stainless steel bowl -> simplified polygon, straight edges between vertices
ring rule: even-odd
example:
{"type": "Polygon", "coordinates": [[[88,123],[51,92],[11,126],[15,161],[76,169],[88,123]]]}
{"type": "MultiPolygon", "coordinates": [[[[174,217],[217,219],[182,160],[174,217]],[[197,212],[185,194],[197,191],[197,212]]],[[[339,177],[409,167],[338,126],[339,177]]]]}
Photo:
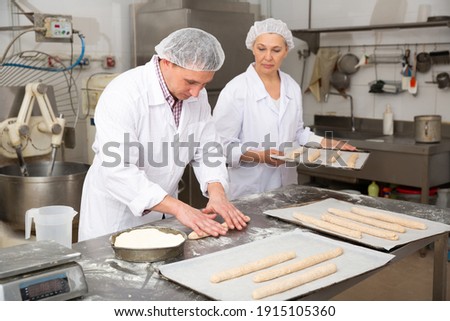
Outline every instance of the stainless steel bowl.
{"type": "MultiPolygon", "coordinates": [[[[89,168],[88,164],[69,162],[56,162],[54,168],[52,176],[47,176],[50,162],[40,162],[27,164],[29,174],[28,178],[23,176],[18,165],[9,165],[0,168],[0,219],[9,223],[13,229],[25,230],[25,212],[31,208],[37,208],[52,205],[64,205],[72,207],[75,211],[79,212],[82,192],[82,188],[86,174],[89,168]]],[[[78,215],[74,220],[74,228],[78,223],[78,215]]]]}
{"type": "Polygon", "coordinates": [[[175,229],[165,227],[149,226],[142,226],[144,227],[131,228],[111,235],[110,240],[111,245],[115,253],[116,258],[122,260],[133,262],[152,262],[163,261],[172,258],[176,257],[182,254],[184,250],[184,245],[187,239],[187,235],[183,232],[175,229]],[[115,241],[118,236],[123,233],[129,232],[138,229],[156,229],[164,233],[172,234],[177,235],[182,235],[184,239],[182,243],[176,246],[159,248],[143,249],[137,249],[118,247],[115,246],[115,241]]]}

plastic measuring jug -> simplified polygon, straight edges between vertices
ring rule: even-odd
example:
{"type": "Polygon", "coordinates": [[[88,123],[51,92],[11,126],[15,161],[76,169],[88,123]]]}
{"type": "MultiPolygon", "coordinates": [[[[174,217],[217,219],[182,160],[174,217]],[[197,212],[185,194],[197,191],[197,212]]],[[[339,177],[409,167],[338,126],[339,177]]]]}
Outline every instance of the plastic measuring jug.
{"type": "Polygon", "coordinates": [[[32,220],[34,219],[35,224],[36,236],[36,241],[45,240],[53,240],[71,249],[72,239],[72,222],[74,217],[77,213],[72,207],[66,206],[55,205],[53,206],[49,206],[37,208],[33,208],[26,211],[25,216],[25,239],[29,239],[31,235],[32,220]]]}

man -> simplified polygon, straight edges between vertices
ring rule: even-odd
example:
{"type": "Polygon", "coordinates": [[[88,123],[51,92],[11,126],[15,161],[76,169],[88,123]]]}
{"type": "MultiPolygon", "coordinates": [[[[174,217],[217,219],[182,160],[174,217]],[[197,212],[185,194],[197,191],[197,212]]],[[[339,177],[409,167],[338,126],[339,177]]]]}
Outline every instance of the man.
{"type": "Polygon", "coordinates": [[[228,201],[225,191],[228,187],[228,177],[222,152],[212,142],[219,142],[213,124],[205,87],[213,78],[214,74],[223,64],[224,54],[220,44],[215,37],[199,29],[186,28],[174,32],[164,39],[155,48],[157,54],[144,66],[139,66],[116,77],[105,89],[100,98],[95,113],[96,135],[93,147],[95,156],[84,183],[80,210],[79,241],[111,233],[161,219],[166,213],[175,216],[180,222],[200,235],[208,234],[215,236],[226,234],[227,229],[214,220],[217,214],[221,215],[229,228],[243,229],[246,225],[246,217],[228,201]],[[178,184],[188,162],[192,163],[203,193],[210,198],[206,208],[200,211],[176,199],[178,184]]]}

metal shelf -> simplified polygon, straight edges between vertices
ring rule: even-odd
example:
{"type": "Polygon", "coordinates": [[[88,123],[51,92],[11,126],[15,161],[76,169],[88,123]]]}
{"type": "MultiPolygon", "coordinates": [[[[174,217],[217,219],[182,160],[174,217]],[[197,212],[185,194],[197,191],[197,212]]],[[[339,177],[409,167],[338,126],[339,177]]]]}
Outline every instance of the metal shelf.
{"type": "Polygon", "coordinates": [[[409,29],[418,28],[441,27],[450,27],[450,20],[446,20],[444,21],[416,22],[417,23],[390,24],[385,24],[366,26],[345,27],[327,28],[305,29],[292,30],[293,36],[307,42],[309,48],[312,52],[316,54],[320,46],[320,34],[323,33],[354,32],[365,31],[381,30],[394,29],[409,29]]]}

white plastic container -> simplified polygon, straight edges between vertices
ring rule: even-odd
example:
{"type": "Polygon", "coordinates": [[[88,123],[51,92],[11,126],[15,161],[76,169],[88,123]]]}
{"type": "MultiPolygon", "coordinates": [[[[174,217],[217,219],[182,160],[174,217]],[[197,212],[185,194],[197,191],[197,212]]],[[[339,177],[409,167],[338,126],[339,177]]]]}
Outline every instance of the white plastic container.
{"type": "Polygon", "coordinates": [[[34,219],[35,224],[36,236],[36,241],[47,240],[53,240],[64,246],[71,248],[72,246],[72,223],[73,219],[77,213],[72,207],[55,205],[53,206],[49,206],[29,209],[25,214],[25,239],[29,239],[31,235],[32,220],[34,219]]]}
{"type": "Polygon", "coordinates": [[[390,105],[388,104],[386,107],[386,109],[383,115],[383,135],[393,135],[394,131],[394,128],[393,113],[390,105]]]}

